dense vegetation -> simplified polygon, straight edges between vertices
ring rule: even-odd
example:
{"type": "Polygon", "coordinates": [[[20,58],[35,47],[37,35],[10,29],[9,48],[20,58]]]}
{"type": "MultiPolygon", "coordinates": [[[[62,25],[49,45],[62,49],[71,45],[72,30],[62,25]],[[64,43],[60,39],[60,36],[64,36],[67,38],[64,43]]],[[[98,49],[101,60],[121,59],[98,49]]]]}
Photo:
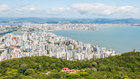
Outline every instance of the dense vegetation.
{"type": "Polygon", "coordinates": [[[140,54],[139,52],[133,53],[135,52],[128,52],[130,53],[125,53],[120,56],[115,56],[106,58],[86,60],[78,61],[80,60],[75,61],[71,61],[60,59],[53,57],[42,56],[38,57],[39,56],[32,57],[28,57],[18,58],[10,60],[7,60],[0,62],[0,79],[133,79],[140,78],[140,54]],[[77,73],[71,74],[61,72],[62,67],[63,68],[68,68],[72,69],[85,70],[84,72],[82,71],[77,73]],[[49,72],[51,73],[48,73],[49,72]]]}

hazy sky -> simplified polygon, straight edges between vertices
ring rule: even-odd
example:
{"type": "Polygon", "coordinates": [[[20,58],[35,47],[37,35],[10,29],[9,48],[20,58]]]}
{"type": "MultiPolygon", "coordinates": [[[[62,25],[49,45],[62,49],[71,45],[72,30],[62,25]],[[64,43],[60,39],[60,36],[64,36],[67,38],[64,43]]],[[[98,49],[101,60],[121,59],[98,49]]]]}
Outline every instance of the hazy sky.
{"type": "Polygon", "coordinates": [[[70,18],[140,18],[140,0],[0,0],[0,17],[53,17],[70,18]]]}

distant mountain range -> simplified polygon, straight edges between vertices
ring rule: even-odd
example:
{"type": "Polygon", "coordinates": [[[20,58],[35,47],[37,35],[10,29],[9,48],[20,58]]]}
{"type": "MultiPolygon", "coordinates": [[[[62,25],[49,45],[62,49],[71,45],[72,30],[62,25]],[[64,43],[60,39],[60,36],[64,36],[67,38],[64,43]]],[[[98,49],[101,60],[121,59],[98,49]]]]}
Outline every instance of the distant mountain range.
{"type": "Polygon", "coordinates": [[[46,18],[32,17],[26,17],[24,18],[0,18],[0,23],[7,23],[11,22],[20,23],[24,22],[39,23],[61,23],[59,22],[64,23],[101,23],[101,24],[105,23],[109,23],[114,24],[119,23],[134,24],[140,24],[140,19],[131,18],[125,19],[109,19],[103,18],[89,19],[72,19],[58,18],[46,18]]]}

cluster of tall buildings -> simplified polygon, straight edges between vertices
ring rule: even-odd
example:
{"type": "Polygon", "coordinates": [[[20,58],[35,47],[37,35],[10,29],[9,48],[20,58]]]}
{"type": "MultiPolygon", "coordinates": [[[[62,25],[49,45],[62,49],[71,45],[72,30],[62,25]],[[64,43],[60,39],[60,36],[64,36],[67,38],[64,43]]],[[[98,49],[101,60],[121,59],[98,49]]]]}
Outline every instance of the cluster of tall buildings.
{"type": "Polygon", "coordinates": [[[116,52],[112,50],[107,50],[106,48],[100,47],[96,45],[88,44],[84,44],[81,42],[70,39],[70,38],[58,36],[52,33],[47,32],[43,31],[39,31],[29,32],[25,31],[23,32],[9,33],[1,37],[0,38],[0,61],[6,60],[14,58],[18,58],[28,56],[47,56],[60,58],[70,60],[84,60],[89,59],[87,60],[94,58],[104,58],[109,56],[113,56],[116,55],[116,52]]]}

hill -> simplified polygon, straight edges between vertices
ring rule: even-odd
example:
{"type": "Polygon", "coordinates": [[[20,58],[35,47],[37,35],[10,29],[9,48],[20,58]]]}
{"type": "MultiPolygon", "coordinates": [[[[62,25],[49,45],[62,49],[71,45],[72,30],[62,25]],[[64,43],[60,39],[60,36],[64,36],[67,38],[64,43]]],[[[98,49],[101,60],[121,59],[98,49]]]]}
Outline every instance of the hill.
{"type": "Polygon", "coordinates": [[[25,22],[26,24],[26,22],[35,23],[48,23],[55,24],[60,22],[64,23],[62,22],[66,23],[64,22],[69,23],[97,23],[102,24],[106,23],[115,24],[121,23],[128,24],[140,24],[140,19],[132,18],[120,19],[106,18],[94,18],[90,19],[92,18],[87,19],[89,18],[85,19],[79,19],[65,18],[48,18],[34,17],[25,17],[23,18],[19,17],[15,18],[11,18],[1,17],[0,19],[0,23],[9,23],[10,22],[21,23],[25,22]]]}
{"type": "Polygon", "coordinates": [[[97,59],[85,60],[80,61],[80,60],[75,61],[71,61],[60,59],[53,57],[41,56],[29,57],[17,58],[0,62],[0,79],[133,79],[140,78],[140,52],[135,52],[137,53],[131,52],[127,53],[125,53],[119,56],[114,56],[106,58],[97,59]],[[71,69],[80,70],[79,72],[71,74],[67,73],[61,72],[62,68],[67,68],[71,69]]]}

